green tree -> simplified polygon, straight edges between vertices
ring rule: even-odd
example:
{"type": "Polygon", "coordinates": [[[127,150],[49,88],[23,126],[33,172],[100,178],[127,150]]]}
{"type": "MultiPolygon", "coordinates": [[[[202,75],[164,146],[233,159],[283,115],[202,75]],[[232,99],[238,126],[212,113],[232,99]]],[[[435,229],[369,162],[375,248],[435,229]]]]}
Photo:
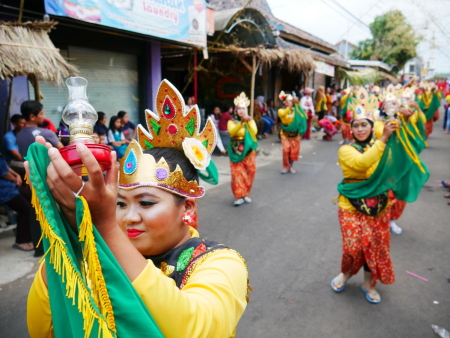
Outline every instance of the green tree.
{"type": "Polygon", "coordinates": [[[393,10],[376,17],[370,25],[370,29],[372,34],[372,38],[358,42],[358,48],[353,51],[350,55],[351,58],[365,60],[374,60],[381,61],[393,67],[391,72],[397,73],[404,67],[407,61],[417,56],[416,48],[423,37],[416,34],[412,27],[406,20],[405,16],[398,10],[393,10]]]}

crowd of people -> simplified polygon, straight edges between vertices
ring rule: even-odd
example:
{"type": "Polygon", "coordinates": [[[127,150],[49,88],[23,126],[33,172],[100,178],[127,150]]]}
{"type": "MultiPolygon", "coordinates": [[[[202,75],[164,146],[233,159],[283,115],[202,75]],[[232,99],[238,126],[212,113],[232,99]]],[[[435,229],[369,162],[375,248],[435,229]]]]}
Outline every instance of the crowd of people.
{"type": "MultiPolygon", "coordinates": [[[[38,247],[40,235],[40,227],[31,204],[31,193],[29,187],[25,181],[24,161],[31,144],[35,142],[36,136],[41,136],[55,148],[61,148],[69,143],[69,128],[62,120],[57,129],[52,121],[46,118],[43,105],[36,101],[24,101],[21,106],[21,114],[12,115],[10,121],[13,128],[3,136],[3,148],[0,154],[0,203],[6,206],[17,213],[16,222],[16,236],[13,248],[23,251],[34,251],[34,256],[39,257],[44,254],[42,246],[38,247]]],[[[128,118],[128,114],[124,111],[119,111],[117,115],[110,118],[109,128],[106,127],[107,121],[106,113],[98,112],[98,120],[95,125],[92,142],[107,145],[117,152],[118,159],[122,157],[127,146],[136,135],[137,128],[128,118]]]]}
{"type": "Polygon", "coordinates": [[[88,171],[89,180],[83,180],[75,174],[56,149],[63,147],[56,132],[42,127],[45,117],[42,105],[34,100],[22,103],[22,115],[11,119],[15,129],[6,135],[7,159],[1,159],[0,201],[20,213],[15,248],[22,250],[36,250],[34,242],[41,226],[46,235],[53,226],[64,228],[53,215],[58,212],[74,231],[75,239],[58,247],[56,234],[44,237],[43,245],[48,254],[35,277],[28,299],[28,327],[32,337],[63,335],[68,326],[75,333],[94,329],[107,336],[118,328],[133,328],[136,335],[151,335],[157,337],[212,337],[219,331],[223,337],[234,337],[237,324],[245,310],[251,290],[245,261],[240,254],[224,245],[201,238],[198,231],[197,200],[206,193],[199,180],[204,171],[213,172],[212,153],[216,145],[230,159],[231,185],[235,206],[252,203],[251,192],[257,168],[256,160],[258,143],[274,132],[280,139],[282,150],[280,174],[295,174],[294,163],[299,160],[302,140],[311,138],[311,133],[323,129],[325,142],[341,130],[344,141],[337,154],[344,179],[339,185],[338,218],[342,234],[343,251],[340,272],[330,283],[335,292],[343,291],[348,280],[364,268],[364,284],[361,288],[368,303],[381,303],[381,297],[375,287],[378,280],[390,285],[396,280],[390,254],[390,235],[403,233],[395,221],[400,218],[407,203],[413,203],[429,174],[419,155],[425,148],[442,98],[448,96],[432,83],[359,87],[341,89],[320,87],[316,90],[297,86],[292,92],[279,92],[282,107],[276,109],[273,101],[257,96],[252,114],[247,110],[251,102],[243,91],[226,110],[215,106],[204,128],[200,129],[199,111],[191,99],[185,105],[177,89],[164,79],[158,91],[155,110],[146,112],[148,130],[129,121],[125,111],[110,118],[108,129],[106,115],[101,111],[94,132],[96,142],[110,145],[112,166],[104,178],[96,160],[82,143],[77,144],[77,151],[88,171]],[[76,257],[85,256],[87,246],[105,245],[112,254],[108,258],[116,268],[99,269],[103,262],[93,256],[82,262],[91,278],[72,272],[82,268],[64,254],[65,244],[76,257]],[[104,240],[77,245],[78,236],[87,236],[86,224],[93,223],[104,240]],[[21,170],[28,167],[32,186],[24,185],[21,176],[13,169],[14,161],[21,163],[21,170]],[[139,316],[124,316],[133,299],[145,308],[139,316]],[[42,169],[48,180],[39,180],[38,167],[46,153],[50,163],[42,169]],[[86,296],[83,282],[99,290],[95,297],[86,296]],[[51,210],[41,207],[46,199],[54,199],[59,207],[51,210]],[[83,309],[93,309],[91,315],[77,309],[74,298],[83,299],[83,309]],[[25,167],[23,161],[30,146],[36,155],[29,154],[25,167]],[[72,270],[66,283],[60,278],[72,270]],[[41,223],[30,224],[36,217],[35,210],[41,223]],[[72,323],[60,325],[62,317],[72,323]],[[53,188],[48,191],[41,188],[47,184],[53,188]],[[124,296],[128,302],[119,302],[124,296]]]}

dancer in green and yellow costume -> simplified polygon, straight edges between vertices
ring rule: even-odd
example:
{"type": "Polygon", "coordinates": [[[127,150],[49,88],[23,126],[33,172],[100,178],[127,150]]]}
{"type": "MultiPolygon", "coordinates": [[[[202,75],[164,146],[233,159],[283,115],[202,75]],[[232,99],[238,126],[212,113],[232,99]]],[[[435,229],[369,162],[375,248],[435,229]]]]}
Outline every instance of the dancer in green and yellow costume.
{"type": "Polygon", "coordinates": [[[146,111],[148,131],[139,125],[137,142],[132,140],[117,168],[115,153],[111,155],[112,167],[107,173],[105,181],[98,163],[83,143],[77,144],[77,150],[89,173],[89,181],[85,183],[70,168],[55,148],[47,149],[43,144],[35,143],[28,154],[31,181],[33,185],[33,202],[43,226],[43,241],[46,252],[45,259],[35,277],[28,299],[28,326],[31,337],[187,337],[234,337],[237,324],[247,306],[249,287],[245,261],[238,253],[222,244],[202,239],[191,225],[197,208],[196,199],[202,197],[206,191],[198,183],[198,170],[203,170],[208,166],[217,135],[210,119],[203,131],[199,130],[199,112],[196,106],[184,113],[182,95],[165,79],[158,89],[155,112],[146,111]]]}

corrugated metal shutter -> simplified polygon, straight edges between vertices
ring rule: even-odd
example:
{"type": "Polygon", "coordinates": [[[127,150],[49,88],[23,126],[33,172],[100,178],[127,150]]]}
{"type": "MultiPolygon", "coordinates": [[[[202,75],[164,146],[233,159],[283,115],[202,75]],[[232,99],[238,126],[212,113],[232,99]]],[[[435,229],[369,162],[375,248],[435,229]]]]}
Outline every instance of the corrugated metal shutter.
{"type": "MultiPolygon", "coordinates": [[[[129,120],[137,124],[139,122],[138,113],[138,87],[137,56],[119,53],[71,46],[70,45],[68,51],[60,51],[64,57],[69,57],[70,61],[78,67],[80,71],[80,75],[88,80],[87,94],[90,102],[96,110],[105,112],[108,118],[115,115],[121,110],[128,112],[129,120]]],[[[44,97],[43,103],[47,118],[48,118],[58,127],[61,117],[62,110],[68,102],[68,91],[65,85],[60,87],[54,87],[42,82],[41,87],[41,91],[44,97]]],[[[30,97],[35,97],[32,93],[30,97]]]]}

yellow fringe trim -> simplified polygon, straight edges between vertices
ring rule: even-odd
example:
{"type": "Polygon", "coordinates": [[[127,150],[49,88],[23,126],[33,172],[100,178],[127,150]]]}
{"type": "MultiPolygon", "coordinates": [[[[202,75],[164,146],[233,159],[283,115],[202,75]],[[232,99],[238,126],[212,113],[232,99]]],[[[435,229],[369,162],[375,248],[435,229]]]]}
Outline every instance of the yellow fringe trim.
{"type": "Polygon", "coordinates": [[[82,196],[79,197],[83,204],[83,210],[84,214],[80,225],[79,240],[85,242],[83,253],[83,257],[86,262],[85,267],[87,270],[86,276],[92,285],[91,289],[93,290],[92,295],[97,306],[108,323],[108,328],[116,332],[113,308],[110,300],[98,255],[93,232],[92,220],[88,204],[82,196]]]}
{"type": "Polygon", "coordinates": [[[84,337],[88,338],[93,328],[94,320],[98,320],[99,328],[98,337],[111,338],[115,336],[110,330],[107,322],[100,317],[95,310],[91,302],[91,296],[90,292],[83,282],[82,276],[76,270],[71,263],[64,241],[59,236],[55,234],[44,213],[35,189],[30,183],[28,177],[26,182],[30,185],[32,194],[32,204],[36,210],[37,219],[40,223],[42,230],[42,236],[48,239],[50,244],[49,248],[43,257],[49,256],[49,261],[53,266],[56,273],[61,276],[62,282],[66,282],[66,297],[72,300],[72,305],[75,305],[75,296],[77,296],[77,306],[78,310],[82,315],[84,323],[82,328],[85,332],[84,337]]]}
{"type": "Polygon", "coordinates": [[[396,133],[405,150],[408,155],[413,161],[413,162],[417,164],[420,169],[424,174],[426,173],[421,163],[420,159],[406,136],[404,141],[402,137],[401,136],[400,130],[396,130],[396,133]]]}

